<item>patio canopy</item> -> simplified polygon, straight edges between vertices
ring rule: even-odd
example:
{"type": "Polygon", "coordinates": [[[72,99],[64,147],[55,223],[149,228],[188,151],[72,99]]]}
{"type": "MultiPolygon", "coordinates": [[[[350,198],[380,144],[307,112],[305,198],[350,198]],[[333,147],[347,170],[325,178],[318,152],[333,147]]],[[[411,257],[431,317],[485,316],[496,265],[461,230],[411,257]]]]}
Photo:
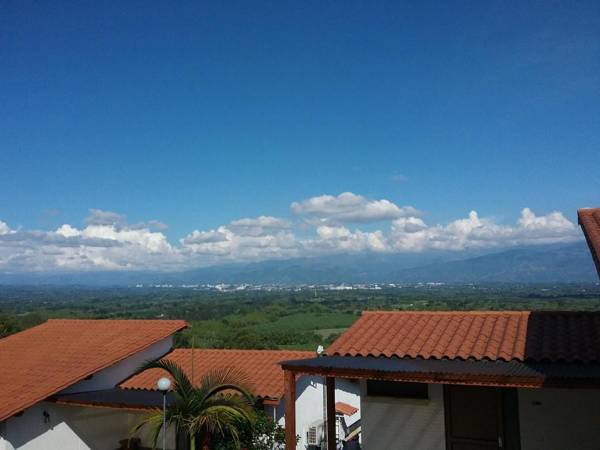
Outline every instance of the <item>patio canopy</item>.
{"type": "Polygon", "coordinates": [[[282,363],[283,370],[298,374],[311,374],[332,377],[391,380],[396,381],[511,387],[600,387],[600,363],[586,363],[541,362],[531,363],[515,361],[458,360],[385,357],[324,356],[310,359],[287,361],[282,363]]]}

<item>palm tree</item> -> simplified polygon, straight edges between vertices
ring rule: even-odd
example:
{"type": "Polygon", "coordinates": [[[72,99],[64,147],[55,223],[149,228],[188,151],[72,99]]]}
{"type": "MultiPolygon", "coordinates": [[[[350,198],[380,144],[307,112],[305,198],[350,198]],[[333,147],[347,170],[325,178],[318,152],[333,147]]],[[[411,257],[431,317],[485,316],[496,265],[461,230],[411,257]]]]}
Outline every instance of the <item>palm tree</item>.
{"type": "MultiPolygon", "coordinates": [[[[203,449],[207,449],[212,436],[218,435],[230,439],[238,446],[240,429],[245,425],[253,425],[255,418],[254,399],[249,390],[246,376],[237,370],[230,368],[224,368],[210,371],[202,377],[198,386],[194,386],[181,367],[177,364],[168,360],[146,362],[139,371],[155,368],[165,370],[173,380],[174,384],[173,388],[174,402],[168,406],[166,413],[167,427],[173,426],[178,436],[181,432],[190,439],[190,450],[196,450],[196,437],[200,438],[203,449]]],[[[162,411],[158,409],[142,419],[132,430],[132,435],[145,426],[149,426],[154,449],[163,425],[162,411]]]]}

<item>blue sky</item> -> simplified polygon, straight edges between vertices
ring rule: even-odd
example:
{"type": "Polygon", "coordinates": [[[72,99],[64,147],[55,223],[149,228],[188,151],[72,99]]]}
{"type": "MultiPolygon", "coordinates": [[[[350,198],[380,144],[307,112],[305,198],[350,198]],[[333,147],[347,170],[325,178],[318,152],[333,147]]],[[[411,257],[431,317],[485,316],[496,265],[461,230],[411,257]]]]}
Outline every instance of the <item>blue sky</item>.
{"type": "MultiPolygon", "coordinates": [[[[290,209],[291,203],[349,191],[369,201],[386,200],[401,208],[410,204],[428,226],[445,226],[475,211],[495,224],[513,226],[527,207],[542,217],[559,210],[572,223],[577,207],[600,205],[600,2],[587,2],[376,2],[179,2],[175,5],[155,2],[18,2],[4,2],[0,16],[0,87],[0,219],[10,231],[52,231],[65,224],[80,230],[96,219],[90,208],[127,215],[127,226],[157,220],[169,226],[159,230],[172,245],[194,231],[211,231],[234,220],[265,215],[292,221],[296,235],[312,234],[290,209]]],[[[349,231],[373,232],[388,227],[377,220],[343,223],[349,231]]]]}

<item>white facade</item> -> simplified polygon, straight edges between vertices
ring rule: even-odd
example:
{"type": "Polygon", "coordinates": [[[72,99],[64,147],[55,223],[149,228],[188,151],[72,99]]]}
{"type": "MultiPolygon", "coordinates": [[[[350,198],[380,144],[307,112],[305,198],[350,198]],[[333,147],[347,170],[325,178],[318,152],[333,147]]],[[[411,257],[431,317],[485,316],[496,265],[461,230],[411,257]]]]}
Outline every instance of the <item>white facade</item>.
{"type": "MultiPolygon", "coordinates": [[[[92,408],[72,406],[63,406],[47,402],[42,402],[24,411],[22,416],[10,418],[6,423],[0,425],[0,433],[3,437],[0,441],[0,450],[116,450],[119,446],[119,440],[128,438],[131,428],[136,425],[141,418],[141,414],[106,408],[92,408]],[[44,418],[44,411],[48,416],[44,418]]],[[[170,432],[167,436],[169,450],[174,449],[174,436],[170,432]]],[[[153,447],[146,434],[141,436],[143,445],[153,447]]]]}
{"type": "MultiPolygon", "coordinates": [[[[541,389],[518,389],[519,417],[521,450],[600,450],[600,389],[541,389]]],[[[446,450],[443,385],[429,384],[429,400],[422,400],[366,396],[365,382],[361,382],[362,446],[363,450],[446,450]]]]}
{"type": "MultiPolygon", "coordinates": [[[[325,417],[325,395],[324,378],[317,376],[300,376],[296,382],[296,433],[300,438],[297,445],[297,450],[306,450],[307,446],[307,433],[310,426],[318,423],[323,424],[325,417]]],[[[336,378],[335,401],[346,403],[360,409],[348,419],[348,425],[360,419],[361,415],[360,408],[360,384],[356,381],[348,380],[336,378]]],[[[285,397],[275,409],[271,408],[267,409],[269,414],[273,414],[278,423],[282,426],[285,426],[285,420],[284,416],[285,408],[285,397]]]]}
{"type": "MultiPolygon", "coordinates": [[[[0,450],[116,450],[119,445],[119,440],[129,438],[131,428],[140,420],[142,413],[106,408],[81,407],[55,404],[50,402],[41,402],[24,411],[21,415],[13,417],[0,424],[0,450]]],[[[169,337],[130,357],[95,374],[90,378],[77,383],[59,392],[62,394],[110,389],[131,375],[147,360],[159,359],[171,349],[173,338],[169,337]]],[[[300,437],[297,449],[306,450],[306,436],[309,426],[323,422],[325,416],[324,403],[324,378],[305,376],[298,379],[296,392],[297,420],[296,432],[300,437]]],[[[358,382],[336,378],[335,399],[360,409],[360,388],[358,382]]],[[[285,425],[285,399],[276,407],[266,407],[267,412],[281,425],[285,425]]],[[[167,447],[172,450],[175,446],[175,437],[172,432],[167,434],[167,447]]],[[[148,437],[142,434],[142,446],[153,447],[148,437]]],[[[360,411],[347,420],[349,425],[360,418],[360,411]]]]}
{"type": "MultiPolygon", "coordinates": [[[[119,447],[118,440],[129,438],[129,431],[141,416],[137,413],[130,413],[119,410],[103,408],[89,408],[70,406],[63,406],[48,402],[41,402],[23,411],[21,415],[13,417],[0,424],[0,450],[114,450],[119,447]]],[[[60,392],[64,393],[85,392],[113,388],[120,382],[131,375],[147,360],[158,359],[167,353],[172,348],[172,337],[168,337],[120,362],[93,375],[90,379],[81,381],[60,392]]],[[[174,448],[174,437],[169,437],[170,448],[174,448]]],[[[143,443],[147,445],[148,439],[143,437],[143,443]]]]}
{"type": "Polygon", "coordinates": [[[113,388],[125,379],[129,377],[133,374],[147,361],[159,359],[170,351],[173,345],[173,337],[169,336],[145,349],[95,374],[88,380],[84,380],[69,387],[62,391],[61,394],[92,391],[109,389],[113,388]]]}

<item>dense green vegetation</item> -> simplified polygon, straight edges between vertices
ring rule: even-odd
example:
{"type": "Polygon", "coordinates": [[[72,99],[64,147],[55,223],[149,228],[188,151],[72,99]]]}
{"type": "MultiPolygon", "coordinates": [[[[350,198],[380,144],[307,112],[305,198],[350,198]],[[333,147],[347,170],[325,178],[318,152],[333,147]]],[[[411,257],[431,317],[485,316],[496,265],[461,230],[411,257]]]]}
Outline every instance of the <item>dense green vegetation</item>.
{"type": "Polygon", "coordinates": [[[176,288],[98,288],[76,287],[0,287],[0,337],[40,323],[49,318],[175,318],[188,320],[191,328],[178,335],[176,345],[221,348],[274,348],[315,349],[319,344],[327,345],[356,320],[362,310],[370,309],[419,310],[500,310],[504,309],[519,310],[600,310],[600,287],[596,284],[566,284],[562,285],[470,285],[442,286],[414,285],[376,290],[362,289],[339,291],[320,289],[218,292],[176,288]]]}

